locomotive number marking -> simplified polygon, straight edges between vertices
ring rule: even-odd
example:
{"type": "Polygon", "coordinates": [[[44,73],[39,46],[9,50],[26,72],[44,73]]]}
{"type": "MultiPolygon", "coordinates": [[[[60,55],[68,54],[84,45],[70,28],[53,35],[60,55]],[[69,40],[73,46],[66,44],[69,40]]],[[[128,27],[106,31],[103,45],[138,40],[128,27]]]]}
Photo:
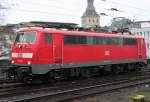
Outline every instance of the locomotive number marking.
{"type": "Polygon", "coordinates": [[[21,58],[22,57],[22,53],[18,53],[18,58],[21,58]]]}

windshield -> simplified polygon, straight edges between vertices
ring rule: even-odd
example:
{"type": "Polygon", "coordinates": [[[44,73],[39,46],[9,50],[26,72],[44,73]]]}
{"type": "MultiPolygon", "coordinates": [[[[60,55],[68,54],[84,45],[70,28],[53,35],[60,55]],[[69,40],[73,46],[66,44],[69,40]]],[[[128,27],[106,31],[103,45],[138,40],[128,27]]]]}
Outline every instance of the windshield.
{"type": "Polygon", "coordinates": [[[17,35],[15,42],[16,43],[33,43],[34,39],[35,41],[36,32],[18,32],[17,35]]]}

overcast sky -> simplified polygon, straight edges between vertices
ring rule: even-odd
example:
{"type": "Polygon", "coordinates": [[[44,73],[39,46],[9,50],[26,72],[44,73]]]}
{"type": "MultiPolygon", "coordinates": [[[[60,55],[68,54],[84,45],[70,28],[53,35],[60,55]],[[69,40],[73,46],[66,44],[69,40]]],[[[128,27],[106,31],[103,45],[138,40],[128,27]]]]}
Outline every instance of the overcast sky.
{"type": "MultiPolygon", "coordinates": [[[[85,11],[85,10],[87,6],[87,0],[8,0],[8,1],[13,3],[11,9],[7,10],[5,18],[5,23],[16,23],[30,21],[46,21],[65,22],[72,22],[81,25],[81,17],[85,11]]],[[[146,20],[150,20],[150,0],[106,0],[105,2],[101,0],[95,0],[94,3],[97,13],[105,13],[111,16],[101,16],[100,20],[100,24],[103,26],[105,25],[109,25],[113,17],[126,17],[132,20],[134,19],[140,21],[146,20]],[[119,12],[118,12],[107,10],[111,8],[116,8],[121,11],[119,12]]]]}

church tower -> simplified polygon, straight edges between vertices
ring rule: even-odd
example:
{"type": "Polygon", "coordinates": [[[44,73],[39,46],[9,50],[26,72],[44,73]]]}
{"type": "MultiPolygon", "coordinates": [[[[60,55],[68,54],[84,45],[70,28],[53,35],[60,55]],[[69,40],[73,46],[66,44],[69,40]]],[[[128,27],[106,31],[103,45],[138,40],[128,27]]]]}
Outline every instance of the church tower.
{"type": "Polygon", "coordinates": [[[87,6],[86,10],[83,15],[81,19],[82,27],[89,28],[89,27],[100,26],[100,20],[99,22],[100,17],[97,13],[94,7],[94,0],[87,0],[87,6]]]}

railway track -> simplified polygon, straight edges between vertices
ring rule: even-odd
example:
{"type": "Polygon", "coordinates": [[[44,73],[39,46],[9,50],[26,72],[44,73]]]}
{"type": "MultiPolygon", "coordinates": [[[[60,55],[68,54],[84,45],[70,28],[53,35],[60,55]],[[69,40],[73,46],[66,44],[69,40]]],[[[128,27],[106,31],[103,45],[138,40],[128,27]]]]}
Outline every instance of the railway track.
{"type": "Polygon", "coordinates": [[[15,83],[15,81],[13,80],[7,80],[5,77],[4,79],[0,79],[0,86],[2,84],[15,83]]]}
{"type": "Polygon", "coordinates": [[[64,102],[72,100],[75,98],[85,97],[86,96],[99,93],[101,94],[102,93],[112,91],[118,89],[129,87],[142,84],[149,83],[150,81],[150,73],[148,72],[144,72],[142,73],[138,73],[112,76],[108,76],[100,78],[85,79],[74,81],[62,82],[50,85],[28,86],[11,89],[3,91],[0,90],[0,102],[4,102],[3,101],[7,102],[11,101],[12,102],[20,102],[33,101],[37,102],[39,100],[47,100],[51,102],[55,102],[64,101],[64,102]]]}

